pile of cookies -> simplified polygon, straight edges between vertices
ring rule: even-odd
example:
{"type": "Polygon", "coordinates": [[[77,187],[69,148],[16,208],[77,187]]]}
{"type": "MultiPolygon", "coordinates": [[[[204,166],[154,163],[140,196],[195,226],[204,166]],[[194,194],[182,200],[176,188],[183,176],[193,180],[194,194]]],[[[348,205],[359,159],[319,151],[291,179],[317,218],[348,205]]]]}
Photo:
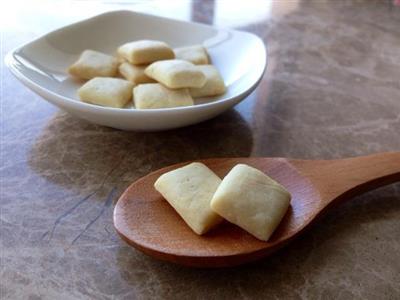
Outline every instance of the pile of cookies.
{"type": "Polygon", "coordinates": [[[119,108],[127,107],[133,104],[136,109],[168,108],[194,105],[193,98],[216,96],[225,93],[226,88],[223,79],[215,66],[211,65],[207,51],[203,46],[198,45],[173,49],[165,42],[152,40],[140,40],[127,43],[118,48],[116,57],[92,50],[85,50],[77,61],[69,67],[68,71],[72,76],[88,80],[78,91],[79,98],[84,102],[104,106],[119,108]]]}

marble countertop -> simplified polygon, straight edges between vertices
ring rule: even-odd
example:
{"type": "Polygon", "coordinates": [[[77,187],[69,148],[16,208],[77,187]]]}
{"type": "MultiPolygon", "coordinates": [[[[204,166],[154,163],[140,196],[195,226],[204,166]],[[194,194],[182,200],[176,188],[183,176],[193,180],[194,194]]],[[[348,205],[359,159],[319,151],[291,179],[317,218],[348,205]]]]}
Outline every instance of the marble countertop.
{"type": "Polygon", "coordinates": [[[228,269],[205,270],[193,269],[157,261],[128,246],[117,235],[112,224],[112,211],[117,198],[130,183],[151,171],[170,164],[207,157],[268,156],[328,159],[400,150],[400,8],[385,0],[323,1],[230,1],[124,1],[114,4],[110,1],[10,1],[8,7],[0,12],[3,25],[1,54],[1,221],[0,234],[1,266],[0,299],[360,299],[400,299],[400,184],[391,185],[355,198],[332,210],[306,233],[273,256],[256,263],[228,269]],[[191,127],[159,133],[125,132],[89,124],[57,109],[26,88],[13,77],[3,64],[4,56],[11,49],[53,29],[107,10],[124,8],[253,32],[264,39],[269,53],[269,67],[258,89],[235,108],[212,120],[191,127]]]}

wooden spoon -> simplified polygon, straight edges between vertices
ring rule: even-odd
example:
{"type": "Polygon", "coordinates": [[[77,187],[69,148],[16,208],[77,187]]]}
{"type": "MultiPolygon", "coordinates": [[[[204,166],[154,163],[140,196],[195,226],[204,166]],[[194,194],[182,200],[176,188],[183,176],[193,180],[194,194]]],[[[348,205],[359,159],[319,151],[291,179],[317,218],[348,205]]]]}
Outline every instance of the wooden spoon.
{"type": "Polygon", "coordinates": [[[301,160],[281,158],[222,158],[199,160],[223,178],[233,166],[239,163],[247,164],[261,170],[285,186],[292,195],[291,205],[286,215],[268,242],[260,241],[238,227],[227,222],[201,236],[196,235],[155,189],[153,185],[157,178],[164,173],[187,164],[181,163],[158,170],[134,182],[123,194],[116,205],[114,212],[114,225],[119,234],[126,242],[147,254],[159,259],[190,266],[201,267],[224,267],[238,265],[264,257],[279,249],[297,236],[329,208],[356,195],[400,180],[400,152],[393,152],[336,160],[301,160]]]}

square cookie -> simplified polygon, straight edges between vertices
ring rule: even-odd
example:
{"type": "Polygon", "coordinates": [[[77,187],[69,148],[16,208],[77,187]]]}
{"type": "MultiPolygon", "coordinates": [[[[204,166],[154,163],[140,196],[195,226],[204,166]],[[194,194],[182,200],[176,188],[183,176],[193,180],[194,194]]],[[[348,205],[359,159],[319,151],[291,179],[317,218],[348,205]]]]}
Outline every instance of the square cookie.
{"type": "Polygon", "coordinates": [[[133,64],[148,64],[159,60],[174,59],[175,55],[172,49],[165,42],[152,40],[141,40],[127,43],[119,47],[117,51],[119,55],[128,61],[133,64]]]}
{"type": "Polygon", "coordinates": [[[208,55],[206,50],[203,46],[199,45],[196,45],[192,46],[176,48],[175,47],[174,51],[176,58],[179,59],[188,61],[196,65],[201,65],[210,63],[209,62],[208,55]]]}
{"type": "Polygon", "coordinates": [[[192,163],[164,174],[158,178],[154,185],[155,189],[162,194],[162,195],[177,212],[194,232],[200,235],[205,233],[224,220],[210,209],[210,202],[214,193],[217,189],[221,181],[219,177],[203,164],[199,163],[192,163]]]}
{"type": "Polygon", "coordinates": [[[201,65],[196,67],[203,72],[206,77],[206,83],[202,87],[198,88],[191,88],[190,93],[194,98],[203,97],[207,97],[220,95],[225,93],[226,89],[225,84],[219,72],[215,66],[211,65],[201,65]]]}
{"type": "Polygon", "coordinates": [[[215,193],[211,202],[211,208],[218,214],[230,222],[237,225],[259,239],[264,241],[268,240],[284,216],[289,206],[291,197],[289,192],[285,188],[262,172],[252,167],[242,164],[237,164],[225,177],[215,193]]]}
{"type": "Polygon", "coordinates": [[[131,100],[132,96],[132,92],[133,84],[125,80],[116,78],[100,77],[96,77],[85,83],[78,91],[79,98],[84,102],[105,106],[117,108],[122,108],[131,100]]]}
{"type": "Polygon", "coordinates": [[[118,60],[114,57],[96,51],[90,50],[84,50],[77,61],[68,68],[68,72],[72,75],[84,79],[90,79],[96,77],[111,77],[116,76],[118,64],[118,60]]]}
{"type": "Polygon", "coordinates": [[[133,65],[127,62],[122,62],[124,63],[121,63],[118,69],[120,74],[126,79],[134,84],[135,86],[142,83],[150,83],[155,82],[152,78],[148,77],[144,72],[144,71],[147,66],[135,65],[133,65]]]}
{"type": "Polygon", "coordinates": [[[137,109],[148,109],[165,108],[169,108],[183,106],[190,106],[194,104],[192,98],[189,93],[188,89],[181,89],[171,90],[158,83],[152,83],[150,84],[141,84],[135,87],[133,91],[134,97],[134,104],[137,109]]]}
{"type": "Polygon", "coordinates": [[[145,70],[145,74],[150,77],[154,79],[168,87],[173,89],[180,88],[201,87],[206,83],[206,78],[202,71],[199,70],[196,66],[189,62],[182,60],[165,60],[156,62],[148,66],[145,70]]]}

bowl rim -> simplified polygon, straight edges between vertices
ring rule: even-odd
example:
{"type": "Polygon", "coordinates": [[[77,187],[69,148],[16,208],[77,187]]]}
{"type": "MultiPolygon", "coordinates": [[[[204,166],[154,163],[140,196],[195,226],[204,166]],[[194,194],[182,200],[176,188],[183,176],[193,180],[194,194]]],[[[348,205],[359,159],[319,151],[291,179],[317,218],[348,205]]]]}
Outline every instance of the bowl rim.
{"type": "Polygon", "coordinates": [[[14,76],[26,86],[40,95],[50,102],[55,102],[61,106],[66,105],[72,106],[87,111],[105,112],[123,114],[154,114],[194,110],[211,107],[212,106],[221,105],[226,102],[234,101],[254,90],[261,80],[266,70],[267,65],[268,55],[265,45],[261,38],[253,33],[237,30],[222,28],[200,23],[180,20],[129,10],[112,10],[65,25],[41,35],[25,43],[10,50],[5,56],[4,60],[5,64],[14,76]],[[52,91],[42,86],[24,75],[14,64],[21,63],[14,57],[16,53],[25,47],[34,43],[52,34],[65,30],[65,29],[81,25],[102,17],[115,14],[121,14],[140,15],[152,18],[176,22],[184,24],[195,24],[202,27],[215,29],[219,31],[223,30],[229,33],[233,33],[245,34],[251,36],[257,40],[261,46],[265,55],[263,55],[263,65],[262,70],[258,76],[257,80],[248,88],[240,93],[231,97],[210,102],[197,104],[192,106],[187,106],[167,108],[147,109],[138,109],[116,108],[97,105],[84,102],[74,99],[52,91]]]}

